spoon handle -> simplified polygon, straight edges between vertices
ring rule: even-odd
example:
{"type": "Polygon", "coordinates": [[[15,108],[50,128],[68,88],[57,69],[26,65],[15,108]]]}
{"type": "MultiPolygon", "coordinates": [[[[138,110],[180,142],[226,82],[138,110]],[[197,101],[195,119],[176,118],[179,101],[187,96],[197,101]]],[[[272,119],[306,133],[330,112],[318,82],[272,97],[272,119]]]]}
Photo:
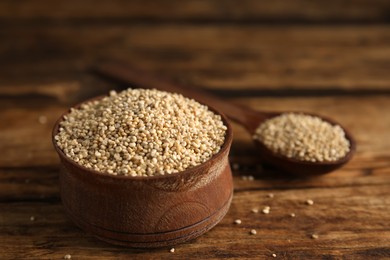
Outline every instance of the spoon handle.
{"type": "Polygon", "coordinates": [[[134,67],[121,61],[111,61],[102,61],[94,66],[93,70],[103,76],[126,83],[130,83],[145,88],[154,88],[170,92],[180,93],[187,97],[192,98],[203,103],[210,104],[218,110],[225,114],[231,119],[244,126],[252,133],[253,133],[257,125],[257,123],[265,119],[267,115],[239,105],[235,105],[224,101],[204,91],[187,86],[183,84],[174,82],[170,80],[157,76],[134,67]],[[256,125],[253,124],[257,121],[256,125]]]}

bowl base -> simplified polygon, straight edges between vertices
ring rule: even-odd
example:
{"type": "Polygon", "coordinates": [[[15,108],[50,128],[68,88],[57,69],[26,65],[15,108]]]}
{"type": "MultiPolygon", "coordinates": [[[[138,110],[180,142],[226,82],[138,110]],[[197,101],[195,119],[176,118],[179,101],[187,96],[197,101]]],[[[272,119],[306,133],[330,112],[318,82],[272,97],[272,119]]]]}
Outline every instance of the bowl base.
{"type": "Polygon", "coordinates": [[[119,231],[109,230],[86,222],[76,217],[65,207],[65,210],[70,219],[78,226],[82,229],[91,234],[100,240],[104,241],[111,244],[134,248],[153,248],[171,246],[194,239],[207,232],[220,222],[227,213],[231,203],[233,194],[231,194],[229,198],[221,208],[206,218],[192,225],[175,230],[164,232],[141,234],[128,233],[119,231]]]}

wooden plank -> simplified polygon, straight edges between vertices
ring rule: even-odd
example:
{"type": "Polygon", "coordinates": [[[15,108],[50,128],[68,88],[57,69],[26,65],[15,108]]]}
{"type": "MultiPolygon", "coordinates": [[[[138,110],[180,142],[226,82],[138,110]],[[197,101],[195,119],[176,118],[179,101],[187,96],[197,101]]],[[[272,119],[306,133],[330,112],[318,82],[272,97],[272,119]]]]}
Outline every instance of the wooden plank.
{"type": "Polygon", "coordinates": [[[58,0],[53,1],[43,0],[25,0],[21,1],[3,0],[0,4],[0,19],[4,21],[14,21],[21,22],[42,21],[61,22],[70,20],[83,21],[88,20],[99,21],[117,21],[122,22],[135,21],[170,22],[174,21],[206,22],[307,22],[387,22],[390,9],[389,1],[383,0],[368,0],[340,1],[332,0],[324,2],[300,0],[284,1],[280,0],[260,2],[255,0],[231,0],[227,1],[209,0],[198,0],[182,1],[176,0],[160,1],[156,0],[140,1],[108,0],[98,1],[88,0],[80,1],[74,0],[65,2],[58,0]]]}
{"type": "Polygon", "coordinates": [[[0,234],[0,246],[8,250],[0,250],[0,259],[16,259],[33,258],[46,259],[61,258],[66,254],[71,254],[73,258],[92,259],[112,259],[132,257],[146,259],[152,258],[175,259],[198,258],[201,251],[202,258],[212,259],[223,258],[271,258],[273,253],[282,258],[307,259],[350,257],[354,259],[362,259],[373,258],[378,259],[390,257],[390,228],[387,221],[390,204],[390,191],[387,184],[383,185],[355,187],[272,190],[256,190],[235,193],[231,208],[226,217],[212,230],[194,241],[176,246],[176,253],[170,253],[168,248],[152,250],[135,250],[112,246],[99,241],[75,227],[65,216],[61,206],[56,203],[1,203],[0,234]],[[267,205],[271,207],[271,214],[252,213],[251,208],[261,208],[267,205]],[[242,225],[233,225],[234,219],[242,219],[242,225]],[[314,201],[314,205],[309,206],[304,203],[309,198],[314,201]],[[276,196],[272,199],[267,197],[268,192],[273,192],[276,196]],[[249,235],[251,229],[257,229],[257,235],[249,235]],[[319,239],[312,239],[311,234],[317,234],[319,239]],[[295,213],[297,217],[291,218],[290,213],[295,213]],[[30,216],[34,216],[35,221],[30,221],[30,216]]]}
{"type": "Polygon", "coordinates": [[[72,106],[89,98],[101,95],[106,94],[112,89],[119,89],[116,85],[111,82],[106,82],[92,75],[85,74],[80,77],[76,77],[74,76],[68,80],[56,80],[49,77],[26,83],[0,83],[0,108],[18,107],[22,109],[33,108],[44,110],[48,107],[53,106],[66,106],[66,108],[72,106]]]}
{"type": "Polygon", "coordinates": [[[389,92],[390,75],[388,71],[390,52],[390,28],[386,26],[309,26],[278,26],[274,27],[254,26],[196,26],[190,25],[146,26],[51,26],[47,27],[31,26],[13,26],[0,29],[0,78],[2,83],[11,85],[61,81],[73,81],[77,78],[82,78],[90,65],[100,57],[116,57],[128,60],[140,67],[153,72],[159,72],[169,77],[178,78],[191,84],[218,90],[250,90],[260,92],[264,90],[277,90],[290,91],[294,89],[307,90],[342,90],[347,91],[364,90],[363,93],[381,90],[379,94],[389,92]]]}
{"type": "Polygon", "coordinates": [[[51,131],[55,121],[61,114],[67,110],[67,107],[56,106],[58,107],[36,108],[37,109],[28,108],[11,108],[1,111],[0,115],[2,122],[7,122],[7,124],[2,124],[0,131],[0,150],[7,151],[4,157],[2,155],[1,164],[0,162],[1,167],[11,167],[38,166],[50,165],[58,163],[58,161],[54,153],[54,149],[51,144],[51,131]],[[48,123],[42,124],[39,122],[39,117],[45,117],[48,123]]]}
{"type": "Polygon", "coordinates": [[[4,202],[21,201],[59,201],[59,187],[58,176],[59,168],[57,165],[52,167],[42,167],[16,168],[6,168],[0,169],[0,201],[4,202]]]}

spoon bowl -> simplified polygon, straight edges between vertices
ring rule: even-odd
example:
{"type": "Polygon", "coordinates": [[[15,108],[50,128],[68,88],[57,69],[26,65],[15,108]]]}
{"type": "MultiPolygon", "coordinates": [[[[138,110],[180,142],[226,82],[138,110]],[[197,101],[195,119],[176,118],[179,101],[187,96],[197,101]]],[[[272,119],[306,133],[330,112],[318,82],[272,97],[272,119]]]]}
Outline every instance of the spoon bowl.
{"type": "MultiPolygon", "coordinates": [[[[93,69],[101,75],[117,81],[134,84],[144,88],[154,88],[167,91],[179,93],[205,103],[211,104],[220,111],[221,111],[231,119],[245,127],[252,137],[258,127],[267,120],[285,113],[286,112],[270,112],[256,111],[250,108],[225,102],[210,94],[200,90],[195,90],[192,88],[151,74],[129,65],[124,62],[108,60],[99,62],[93,69]]],[[[310,113],[303,113],[321,118],[333,125],[338,125],[342,127],[350,144],[349,152],[342,158],[336,161],[314,162],[303,161],[287,157],[276,153],[269,149],[260,141],[252,139],[258,149],[260,160],[264,163],[269,164],[287,173],[302,177],[307,177],[321,175],[335,170],[341,167],[351,159],[356,149],[356,144],[349,131],[333,120],[325,117],[310,113]]]]}
{"type": "MultiPolygon", "coordinates": [[[[311,162],[286,157],[271,150],[260,141],[256,139],[252,139],[258,149],[260,160],[265,163],[276,167],[284,172],[287,172],[296,176],[303,177],[322,175],[333,171],[341,167],[351,159],[356,148],[356,144],[352,136],[346,129],[342,127],[345,133],[346,138],[350,144],[350,148],[347,154],[339,160],[335,161],[311,162]]],[[[266,113],[261,113],[256,122],[256,117],[252,116],[254,120],[252,124],[248,125],[247,130],[252,136],[255,134],[256,130],[264,121],[282,115],[282,112],[268,112],[266,113]]],[[[313,113],[304,113],[302,114],[318,117],[332,125],[341,125],[333,120],[313,113]]],[[[299,114],[303,112],[295,112],[299,114]]]]}

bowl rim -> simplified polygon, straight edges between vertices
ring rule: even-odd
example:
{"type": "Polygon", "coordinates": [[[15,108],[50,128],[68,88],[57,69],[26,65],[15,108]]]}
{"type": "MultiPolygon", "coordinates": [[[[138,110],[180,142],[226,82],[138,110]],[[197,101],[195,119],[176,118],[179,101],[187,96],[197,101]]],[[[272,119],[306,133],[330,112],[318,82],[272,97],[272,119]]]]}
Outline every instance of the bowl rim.
{"type": "MultiPolygon", "coordinates": [[[[162,91],[174,94],[179,94],[188,99],[193,100],[207,107],[211,111],[218,115],[220,115],[224,124],[227,128],[224,142],[221,147],[220,150],[206,161],[202,163],[184,170],[185,171],[181,171],[169,174],[148,176],[114,175],[107,173],[102,172],[91,169],[79,164],[67,156],[57,144],[55,137],[57,134],[60,127],[60,123],[64,120],[64,116],[70,113],[71,109],[77,109],[82,105],[86,103],[99,100],[105,97],[109,97],[109,94],[101,95],[87,99],[72,106],[57,119],[53,127],[52,132],[52,141],[53,145],[61,160],[61,165],[63,160],[75,167],[78,168],[87,174],[93,174],[96,178],[96,176],[104,178],[113,179],[139,181],[152,180],[156,180],[179,177],[178,176],[191,174],[206,166],[206,165],[214,162],[219,159],[226,150],[230,150],[230,148],[233,138],[233,131],[232,127],[227,118],[222,112],[210,105],[192,98],[184,96],[180,93],[173,92],[167,91],[162,91]]],[[[122,91],[129,89],[147,89],[145,88],[128,88],[122,91]]],[[[155,89],[161,91],[161,90],[155,89]]]]}

